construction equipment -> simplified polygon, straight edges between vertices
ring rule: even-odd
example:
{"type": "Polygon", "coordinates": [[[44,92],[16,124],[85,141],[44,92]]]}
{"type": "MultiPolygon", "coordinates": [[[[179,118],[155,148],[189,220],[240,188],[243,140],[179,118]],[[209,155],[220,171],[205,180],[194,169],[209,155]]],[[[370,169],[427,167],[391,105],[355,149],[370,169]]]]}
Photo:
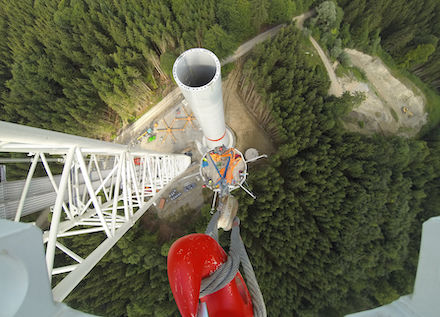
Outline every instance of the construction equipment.
{"type": "Polygon", "coordinates": [[[412,117],[415,115],[407,108],[409,107],[403,106],[401,109],[403,113],[409,115],[407,116],[412,117]]]}

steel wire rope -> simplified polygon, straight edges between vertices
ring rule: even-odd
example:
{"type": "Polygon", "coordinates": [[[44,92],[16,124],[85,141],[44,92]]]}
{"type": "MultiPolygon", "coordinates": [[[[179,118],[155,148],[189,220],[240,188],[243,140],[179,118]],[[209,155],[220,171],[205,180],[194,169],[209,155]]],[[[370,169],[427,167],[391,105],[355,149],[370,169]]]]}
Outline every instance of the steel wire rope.
{"type": "MultiPolygon", "coordinates": [[[[235,278],[241,263],[245,276],[245,277],[252,300],[254,315],[254,317],[266,317],[267,315],[264,299],[259,286],[251,263],[240,235],[240,230],[239,226],[240,222],[239,218],[235,217],[231,232],[230,246],[227,261],[220,266],[215,272],[208,277],[203,279],[201,283],[200,296],[201,297],[211,294],[223,288],[235,278]]],[[[220,214],[218,210],[212,217],[206,229],[205,233],[213,238],[218,242],[218,232],[217,225],[220,214]]]]}

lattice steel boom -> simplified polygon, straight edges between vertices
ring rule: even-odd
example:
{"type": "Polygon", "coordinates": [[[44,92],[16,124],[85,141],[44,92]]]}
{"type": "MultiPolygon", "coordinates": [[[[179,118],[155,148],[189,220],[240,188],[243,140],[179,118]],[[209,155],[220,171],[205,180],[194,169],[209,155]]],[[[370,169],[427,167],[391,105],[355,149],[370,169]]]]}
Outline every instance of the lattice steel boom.
{"type": "Polygon", "coordinates": [[[190,164],[190,158],[184,155],[172,154],[168,155],[130,149],[128,146],[112,143],[0,121],[0,152],[18,152],[27,153],[33,157],[20,199],[14,221],[20,221],[28,190],[38,162],[42,163],[56,195],[56,199],[52,211],[50,229],[44,232],[43,239],[46,244],[46,262],[50,280],[54,274],[69,273],[52,289],[55,301],[62,301],[107,252],[133,225],[153,203],[160,193],[174,178],[182,173],[190,164]],[[81,256],[64,245],[61,238],[70,236],[101,233],[105,235],[104,240],[88,256],[81,256]],[[61,157],[64,165],[60,180],[56,182],[48,161],[48,156],[61,157]],[[54,267],[56,248],[73,260],[69,265],[54,267]],[[98,174],[99,181],[92,181],[90,177],[91,173],[98,174]]]}

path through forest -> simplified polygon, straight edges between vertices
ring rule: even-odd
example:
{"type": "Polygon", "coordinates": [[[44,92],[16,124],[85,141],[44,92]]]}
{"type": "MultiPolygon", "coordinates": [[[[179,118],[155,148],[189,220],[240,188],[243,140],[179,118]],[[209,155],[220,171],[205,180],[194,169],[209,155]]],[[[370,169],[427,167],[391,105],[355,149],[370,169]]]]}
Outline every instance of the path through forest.
{"type": "MultiPolygon", "coordinates": [[[[331,63],[329,59],[325,53],[320,46],[312,36],[308,36],[310,41],[314,47],[322,61],[325,67],[329,77],[331,84],[328,93],[335,96],[340,97],[343,93],[343,88],[338,80],[331,63]]],[[[299,16],[293,18],[293,21],[296,21],[296,25],[301,31],[303,28],[304,21],[314,15],[314,10],[311,10],[299,16]]]]}
{"type": "Polygon", "coordinates": [[[286,25],[284,24],[280,24],[256,36],[250,40],[239,46],[232,55],[222,60],[221,64],[224,65],[235,61],[247,53],[256,45],[272,37],[277,34],[282,27],[286,25]]]}
{"type": "MultiPolygon", "coordinates": [[[[415,135],[426,122],[426,114],[423,109],[423,97],[417,98],[412,91],[391,75],[382,62],[368,62],[365,54],[352,50],[346,50],[352,60],[354,65],[366,71],[368,78],[373,85],[371,90],[364,84],[337,77],[330,60],[317,42],[310,36],[309,38],[325,67],[331,82],[328,93],[339,97],[346,91],[360,91],[367,92],[367,100],[349,116],[348,128],[361,132],[368,132],[397,133],[398,135],[411,136],[415,135]],[[413,116],[402,113],[402,107],[408,105],[413,116]]],[[[179,88],[175,88],[166,96],[139,119],[120,133],[116,141],[122,143],[127,143],[134,139],[158,116],[183,98],[179,88]]],[[[238,47],[234,53],[222,61],[222,65],[233,62],[248,52],[256,45],[276,35],[285,24],[281,24],[262,33],[238,47]]],[[[303,29],[303,22],[313,15],[315,11],[311,10],[292,19],[296,21],[298,29],[303,29]]],[[[238,96],[234,96],[232,102],[239,102],[238,96]]],[[[225,100],[229,95],[225,94],[225,100]]],[[[232,90],[228,93],[234,94],[232,90]]]]}
{"type": "Polygon", "coordinates": [[[325,53],[319,45],[314,39],[314,38],[310,36],[309,39],[316,50],[322,61],[325,67],[329,77],[331,84],[328,93],[337,97],[341,97],[343,93],[343,89],[337,78],[337,77],[330,61],[325,53]]]}

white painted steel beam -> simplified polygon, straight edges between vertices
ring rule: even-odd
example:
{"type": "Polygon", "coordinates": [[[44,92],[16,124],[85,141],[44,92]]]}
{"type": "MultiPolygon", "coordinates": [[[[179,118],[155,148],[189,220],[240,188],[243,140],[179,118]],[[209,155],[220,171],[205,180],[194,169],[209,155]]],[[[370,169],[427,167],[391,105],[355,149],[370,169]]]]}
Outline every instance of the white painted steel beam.
{"type": "Polygon", "coordinates": [[[231,137],[226,128],[224,116],[224,112],[222,95],[221,68],[220,62],[215,54],[208,50],[201,48],[193,48],[182,53],[176,60],[173,66],[173,76],[181,91],[192,110],[203,131],[206,143],[210,149],[222,145],[231,146],[231,137]]]}
{"type": "Polygon", "coordinates": [[[15,218],[16,223],[17,222],[19,221],[21,217],[25,199],[26,199],[27,194],[30,186],[31,180],[33,176],[38,162],[39,154],[36,154],[29,170],[25,183],[20,199],[15,218]]]}
{"type": "Polygon", "coordinates": [[[160,195],[156,195],[156,197],[152,199],[135,213],[132,218],[131,221],[127,222],[116,231],[115,235],[110,238],[108,238],[103,242],[86,258],[82,264],[85,264],[71,273],[64,279],[53,289],[54,299],[57,301],[62,301],[73,289],[77,285],[76,281],[82,280],[88,273],[111,248],[134,224],[151,206],[157,199],[160,195]]]}
{"type": "Polygon", "coordinates": [[[56,243],[57,239],[58,227],[60,221],[62,204],[64,199],[64,195],[67,185],[67,183],[71,166],[74,156],[76,148],[72,147],[69,151],[67,155],[66,161],[64,166],[58,190],[59,190],[53,209],[53,214],[51,223],[50,227],[48,244],[46,250],[46,260],[48,271],[49,276],[49,280],[51,280],[52,273],[54,260],[55,251],[56,243]]]}
{"type": "MultiPolygon", "coordinates": [[[[49,167],[42,161],[48,176],[48,177],[33,177],[25,199],[21,217],[40,211],[53,205],[56,199],[56,193],[53,186],[54,181],[56,185],[60,182],[61,175],[54,175],[49,167]],[[49,177],[49,173],[52,174],[53,182],[49,177]]],[[[21,180],[0,182],[0,218],[14,220],[18,206],[23,190],[25,183],[25,179],[21,180]]],[[[93,187],[96,188],[100,185],[99,177],[96,171],[91,171],[91,178],[93,181],[93,187]]],[[[83,180],[81,176],[79,186],[81,193],[85,187],[83,180]]],[[[103,177],[107,177],[111,170],[107,169],[102,171],[101,170],[103,177]]],[[[66,204],[69,200],[69,195],[66,193],[65,200],[66,204]]],[[[40,157],[44,157],[44,153],[40,153],[40,157]]],[[[32,162],[32,158],[27,162],[32,162]]],[[[46,158],[46,162],[51,162],[46,158]]],[[[64,158],[60,161],[63,162],[64,158]]]]}
{"type": "Polygon", "coordinates": [[[7,142],[10,144],[0,145],[0,148],[7,148],[12,144],[27,144],[29,148],[37,149],[46,147],[48,149],[54,149],[56,150],[70,148],[72,144],[87,151],[84,152],[93,153],[97,152],[106,153],[112,153],[119,152],[126,149],[125,145],[116,144],[68,134],[41,129],[26,126],[2,121],[0,121],[0,130],[1,142],[7,142]]]}

